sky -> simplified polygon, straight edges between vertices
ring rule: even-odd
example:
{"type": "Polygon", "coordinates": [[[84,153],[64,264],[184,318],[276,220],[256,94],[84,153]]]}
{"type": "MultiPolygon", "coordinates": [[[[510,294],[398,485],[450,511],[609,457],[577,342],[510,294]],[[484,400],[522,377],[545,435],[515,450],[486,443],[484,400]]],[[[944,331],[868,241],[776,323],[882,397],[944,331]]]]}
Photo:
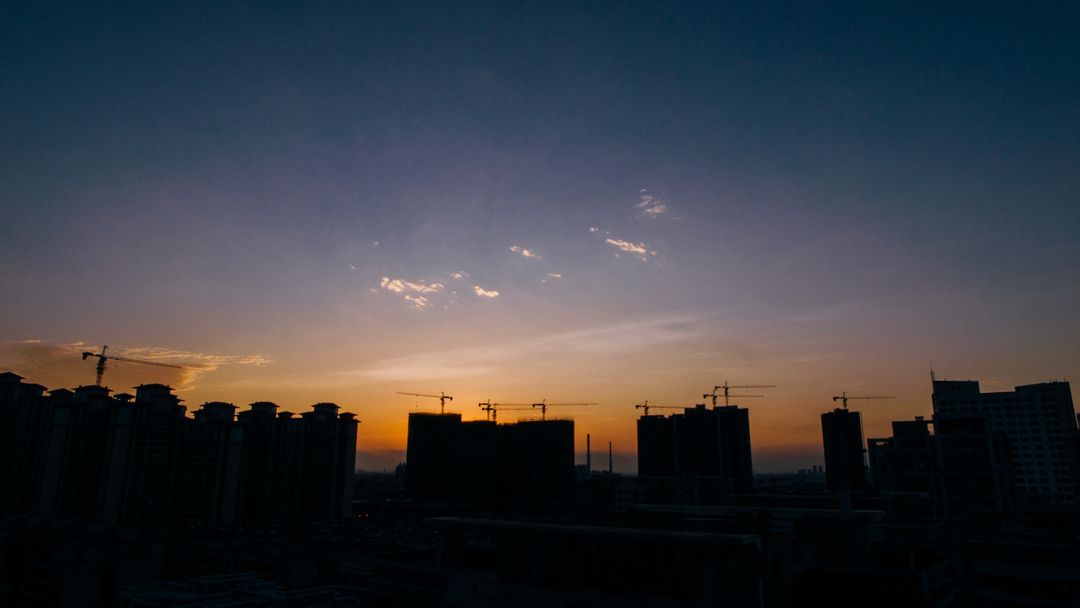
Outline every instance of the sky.
{"type": "Polygon", "coordinates": [[[981,380],[987,390],[1080,375],[1080,41],[1075,4],[766,3],[502,2],[422,3],[192,3],[9,4],[0,25],[0,366],[51,388],[93,383],[93,364],[78,353],[107,344],[118,355],[184,365],[182,370],[116,363],[104,382],[120,392],[142,382],[170,382],[192,410],[205,401],[275,401],[293,412],[329,400],[360,416],[360,467],[386,469],[402,458],[408,412],[437,410],[438,402],[395,393],[446,391],[465,419],[483,418],[478,402],[594,402],[599,405],[558,410],[576,420],[578,450],[612,441],[620,470],[634,470],[636,404],[692,405],[718,383],[776,385],[738,401],[749,409],[756,471],[789,471],[822,462],[820,417],[841,391],[897,397],[858,403],[867,437],[888,436],[890,420],[930,414],[930,376],[981,380]]]}

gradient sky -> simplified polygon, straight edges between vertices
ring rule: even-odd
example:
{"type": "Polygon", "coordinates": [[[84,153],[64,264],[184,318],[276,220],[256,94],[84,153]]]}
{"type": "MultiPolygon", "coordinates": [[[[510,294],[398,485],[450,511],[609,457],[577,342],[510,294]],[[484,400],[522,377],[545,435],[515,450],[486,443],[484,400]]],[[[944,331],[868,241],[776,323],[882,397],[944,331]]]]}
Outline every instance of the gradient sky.
{"type": "Polygon", "coordinates": [[[987,389],[1080,376],[1080,20],[1075,4],[943,7],[935,4],[771,3],[732,8],[708,3],[345,3],[92,6],[6,5],[0,27],[0,366],[52,387],[91,383],[94,372],[77,351],[104,343],[129,356],[186,364],[185,372],[129,365],[107,371],[105,383],[120,390],[149,380],[173,382],[186,402],[274,400],[295,412],[327,399],[359,414],[368,467],[391,465],[403,448],[406,416],[418,403],[394,391],[449,392],[466,418],[479,418],[478,401],[597,401],[599,406],[574,410],[579,441],[614,442],[621,468],[633,470],[635,403],[691,404],[716,383],[779,385],[749,405],[757,470],[791,469],[822,462],[819,417],[840,391],[893,395],[898,399],[860,404],[867,436],[887,435],[889,420],[929,413],[929,368],[942,377],[979,379],[987,389]]]}

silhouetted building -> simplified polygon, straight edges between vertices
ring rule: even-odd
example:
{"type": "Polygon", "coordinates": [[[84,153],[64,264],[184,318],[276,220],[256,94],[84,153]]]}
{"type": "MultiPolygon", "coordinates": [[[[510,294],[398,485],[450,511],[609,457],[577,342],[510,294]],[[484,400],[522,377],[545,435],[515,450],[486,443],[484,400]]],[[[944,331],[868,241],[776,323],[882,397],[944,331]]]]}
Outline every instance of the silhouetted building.
{"type": "Polygon", "coordinates": [[[934,420],[935,451],[940,479],[943,510],[947,518],[969,513],[999,517],[1010,513],[1013,505],[1013,486],[1011,478],[1010,451],[1007,438],[1003,433],[994,431],[985,416],[935,415],[934,420]]]}
{"type": "Polygon", "coordinates": [[[712,411],[717,421],[721,458],[721,474],[725,479],[729,491],[740,493],[753,491],[753,473],[749,418],[749,409],[733,406],[714,407],[712,411]]]}
{"type": "Polygon", "coordinates": [[[238,521],[255,522],[272,519],[276,510],[281,508],[283,496],[285,462],[282,454],[274,448],[278,428],[277,405],[270,402],[257,402],[250,404],[250,409],[237,413],[237,425],[241,428],[243,447],[240,458],[237,515],[238,521]]]}
{"type": "Polygon", "coordinates": [[[32,507],[36,499],[34,490],[37,486],[48,409],[43,396],[45,386],[23,382],[22,377],[10,372],[2,372],[0,376],[0,454],[0,499],[0,511],[24,511],[32,507]]]}
{"type": "Polygon", "coordinates": [[[467,421],[460,424],[457,434],[453,458],[455,473],[458,477],[456,488],[459,497],[478,505],[492,504],[497,495],[498,473],[498,425],[493,421],[467,421]]]}
{"type": "Polygon", "coordinates": [[[570,420],[549,420],[524,421],[499,426],[497,459],[499,474],[497,482],[499,498],[536,504],[554,501],[566,501],[572,498],[574,490],[574,423],[570,420]]]}
{"type": "Polygon", "coordinates": [[[571,500],[574,490],[574,426],[571,420],[536,420],[505,424],[484,421],[462,422],[459,414],[411,413],[409,419],[406,477],[406,493],[410,498],[426,500],[454,500],[479,506],[534,503],[542,508],[545,502],[571,500]]]}
{"type": "MultiPolygon", "coordinates": [[[[765,562],[761,540],[755,535],[696,530],[645,529],[500,519],[443,517],[431,520],[432,525],[445,529],[445,542],[439,554],[439,578],[445,578],[440,590],[446,605],[463,606],[721,606],[762,606],[762,569],[756,565],[765,562]]],[[[403,599],[395,605],[418,605],[403,599]]],[[[429,575],[417,587],[436,578],[429,575]]]]}
{"type": "Polygon", "coordinates": [[[132,405],[110,397],[108,389],[98,386],[81,386],[74,392],[62,389],[51,392],[45,412],[49,416],[47,432],[47,447],[42,452],[42,476],[37,498],[37,511],[64,517],[89,518],[110,521],[115,519],[121,496],[124,455],[127,449],[126,437],[117,437],[118,422],[130,419],[132,405]]]}
{"type": "Polygon", "coordinates": [[[737,406],[707,408],[703,403],[679,413],[669,416],[642,416],[638,421],[638,446],[639,474],[643,477],[686,476],[713,478],[718,481],[720,492],[750,492],[753,488],[753,477],[748,410],[737,406]]]}
{"type": "Polygon", "coordinates": [[[861,417],[859,412],[839,408],[821,415],[827,485],[830,491],[860,491],[866,489],[866,480],[861,417]]]}
{"type": "Polygon", "coordinates": [[[928,497],[934,492],[936,463],[933,443],[934,437],[930,431],[931,421],[918,417],[912,421],[892,421],[893,437],[868,440],[868,446],[871,475],[875,490],[879,493],[887,495],[910,494],[928,497]]]}
{"type": "Polygon", "coordinates": [[[715,477],[721,477],[723,472],[723,457],[718,419],[713,410],[707,409],[703,403],[692,408],[685,408],[684,413],[673,415],[678,459],[678,473],[682,475],[691,475],[715,477]]]}
{"type": "MultiPolygon", "coordinates": [[[[408,416],[406,491],[407,496],[416,499],[445,499],[459,496],[456,476],[457,462],[455,452],[458,446],[458,434],[461,424],[461,415],[457,413],[441,414],[414,412],[408,416]]],[[[483,462],[475,466],[484,466],[483,462]]]]}
{"type": "Polygon", "coordinates": [[[242,428],[235,423],[235,405],[219,402],[211,402],[203,405],[186,424],[182,453],[183,463],[178,477],[180,482],[177,519],[184,524],[218,523],[232,523],[236,521],[240,473],[242,428]]]}
{"type": "Polygon", "coordinates": [[[674,476],[678,474],[678,448],[675,429],[675,418],[657,415],[645,415],[637,419],[637,442],[638,474],[643,477],[650,476],[674,476]]]}
{"type": "Polygon", "coordinates": [[[1030,500],[1066,503],[1075,503],[1077,499],[1077,467],[1074,443],[1077,433],[1077,419],[1068,382],[1053,382],[1019,386],[1012,392],[981,393],[978,381],[935,381],[933,385],[933,403],[935,415],[983,416],[992,431],[1003,433],[1009,441],[1013,466],[1012,474],[1019,490],[1030,500]]]}
{"type": "Polygon", "coordinates": [[[355,467],[358,422],[352,413],[339,413],[339,406],[332,403],[319,403],[314,405],[312,411],[303,413],[300,420],[299,483],[297,488],[300,498],[298,515],[300,519],[315,520],[333,520],[351,517],[352,511],[352,496],[355,467]]]}
{"type": "Polygon", "coordinates": [[[122,472],[122,489],[118,519],[123,524],[142,526],[160,526],[172,520],[177,503],[176,495],[185,417],[185,409],[169,387],[161,384],[146,384],[138,386],[130,420],[122,420],[117,429],[118,440],[127,447],[122,472]]]}
{"type": "Polygon", "coordinates": [[[0,408],[5,424],[0,425],[0,483],[0,511],[30,513],[153,528],[276,520],[333,520],[351,517],[357,423],[352,414],[339,414],[337,405],[322,403],[298,418],[287,413],[277,414],[274,404],[260,403],[237,416],[233,404],[208,402],[189,418],[170,387],[153,383],[139,386],[135,397],[123,393],[112,397],[107,387],[83,386],[74,391],[59,388],[43,398],[44,387],[22,383],[16,374],[0,373],[0,408]]]}
{"type": "Polygon", "coordinates": [[[122,608],[173,608],[179,606],[211,606],[215,608],[249,608],[312,607],[325,608],[355,605],[353,598],[343,596],[330,586],[291,589],[285,588],[252,572],[200,575],[181,582],[160,582],[126,587],[120,592],[117,607],[122,608]]]}

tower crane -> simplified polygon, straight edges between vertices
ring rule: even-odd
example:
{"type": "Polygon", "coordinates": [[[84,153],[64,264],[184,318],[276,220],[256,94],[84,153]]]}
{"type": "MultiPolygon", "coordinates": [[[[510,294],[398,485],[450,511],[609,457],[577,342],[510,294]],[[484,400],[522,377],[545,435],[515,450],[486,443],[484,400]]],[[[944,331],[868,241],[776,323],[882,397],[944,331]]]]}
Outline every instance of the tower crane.
{"type": "Polygon", "coordinates": [[[714,386],[712,393],[703,394],[703,398],[711,398],[713,407],[716,407],[719,395],[718,391],[722,390],[725,406],[730,406],[730,397],[743,398],[756,398],[763,397],[763,395],[752,395],[748,394],[740,395],[734,395],[730,394],[730,389],[776,388],[776,385],[731,385],[726,381],[721,385],[714,386]]]}
{"type": "Polygon", "coordinates": [[[454,397],[447,395],[441,391],[439,395],[431,394],[426,394],[406,392],[398,392],[395,394],[419,397],[436,398],[440,400],[440,414],[445,414],[445,405],[447,400],[452,401],[454,397]]]}
{"type": "Polygon", "coordinates": [[[634,409],[643,409],[645,417],[649,415],[649,409],[685,409],[680,406],[650,405],[647,399],[643,404],[636,404],[634,409]]]}
{"type": "Polygon", "coordinates": [[[542,415],[542,420],[546,418],[546,412],[548,407],[565,406],[581,406],[598,405],[598,403],[591,402],[571,403],[547,403],[545,398],[540,401],[542,402],[530,404],[532,408],[540,407],[542,415]]]}
{"type": "Polygon", "coordinates": [[[485,412],[488,420],[497,421],[497,413],[500,409],[505,410],[532,410],[531,404],[517,403],[493,403],[490,399],[485,402],[479,403],[479,407],[485,412]]]}
{"type": "Polygon", "coordinates": [[[142,360],[106,354],[108,346],[104,345],[100,353],[96,353],[87,351],[82,352],[82,359],[85,360],[91,357],[96,357],[98,360],[96,366],[96,385],[102,386],[103,375],[107,366],[107,361],[120,361],[167,368],[180,369],[184,369],[183,366],[142,360]]]}
{"type": "Polygon", "coordinates": [[[884,399],[894,399],[894,396],[847,396],[846,391],[841,393],[841,395],[832,397],[833,401],[842,401],[843,409],[848,410],[848,400],[861,400],[884,399]]]}

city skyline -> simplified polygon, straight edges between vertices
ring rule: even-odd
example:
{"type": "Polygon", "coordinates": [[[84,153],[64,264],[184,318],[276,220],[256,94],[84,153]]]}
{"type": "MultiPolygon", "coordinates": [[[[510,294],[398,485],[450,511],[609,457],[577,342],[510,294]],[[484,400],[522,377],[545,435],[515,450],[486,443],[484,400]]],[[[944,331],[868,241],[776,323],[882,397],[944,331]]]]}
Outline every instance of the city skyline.
{"type": "Polygon", "coordinates": [[[360,451],[404,452],[407,415],[435,407],[394,393],[447,391],[465,419],[483,419],[478,402],[590,401],[601,405],[574,409],[579,453],[586,434],[632,454],[637,403],[692,405],[716,383],[777,385],[748,400],[755,470],[791,470],[822,462],[820,418],[840,392],[893,395],[896,399],[859,405],[866,437],[886,437],[891,422],[931,413],[929,376],[979,380],[987,391],[1076,376],[1080,370],[1079,174],[1080,102],[1074,8],[956,8],[659,6],[628,4],[557,7],[342,6],[298,9],[157,7],[67,8],[17,7],[3,24],[0,113],[0,279],[10,297],[0,300],[0,367],[52,388],[91,384],[94,365],[79,354],[109,344],[117,354],[184,365],[183,372],[115,365],[104,382],[120,393],[143,381],[170,383],[188,403],[274,401],[295,412],[325,400],[361,417],[360,451]]]}
{"type": "MultiPolygon", "coordinates": [[[[836,409],[837,394],[827,399],[829,405],[816,412],[817,434],[808,433],[808,445],[760,445],[761,431],[755,429],[753,399],[739,399],[733,390],[731,404],[748,409],[750,417],[750,432],[753,448],[755,474],[788,473],[825,462],[819,417],[836,409]]],[[[548,419],[568,419],[576,421],[581,431],[575,435],[575,452],[580,465],[585,460],[587,435],[596,435],[598,440],[613,442],[620,447],[615,451],[615,471],[626,474],[636,472],[638,421],[643,414],[639,403],[620,409],[629,411],[631,429],[628,437],[598,434],[594,427],[580,425],[591,418],[581,415],[590,408],[552,409],[548,419]],[[627,443],[619,445],[621,439],[627,443]]],[[[377,440],[383,435],[369,423],[363,426],[357,448],[357,470],[389,471],[406,460],[405,437],[399,444],[395,435],[384,443],[377,440]],[[368,445],[368,434],[364,431],[371,431],[376,440],[373,445],[368,445]]],[[[373,417],[379,424],[398,416],[407,423],[409,415],[415,413],[435,413],[441,410],[435,395],[416,397],[396,393],[386,398],[394,404],[386,408],[370,410],[384,415],[373,417]]],[[[446,401],[444,412],[461,416],[462,421],[491,420],[481,406],[484,402],[463,401],[461,395],[447,394],[454,398],[446,401]]],[[[542,419],[540,408],[520,407],[532,402],[527,400],[519,402],[500,401],[514,407],[500,408],[499,424],[542,419]]],[[[668,415],[693,408],[695,404],[706,404],[712,407],[710,397],[701,395],[705,398],[682,403],[649,401],[654,415],[668,415]]],[[[314,404],[328,401],[316,399],[300,400],[288,404],[262,399],[244,402],[228,402],[239,407],[266,402],[274,403],[283,411],[300,412],[314,404]]],[[[899,419],[928,416],[933,413],[932,401],[927,409],[905,407],[893,408],[899,419]]],[[[884,414],[860,406],[861,398],[853,396],[849,411],[858,412],[865,420],[869,411],[872,420],[878,421],[884,414]]],[[[896,418],[873,424],[863,437],[886,436],[896,418]]],[[[205,399],[187,400],[178,392],[190,415],[203,405],[223,402],[210,396],[205,399]]],[[[47,390],[93,386],[92,382],[73,385],[51,385],[25,377],[25,382],[45,385],[47,390]]],[[[982,382],[983,388],[1010,392],[1015,386],[1038,384],[1039,380],[1008,387],[982,382]]],[[[362,417],[365,407],[354,405],[341,407],[342,411],[362,417]]],[[[163,372],[175,374],[184,382],[184,375],[191,369],[163,372]]],[[[115,395],[128,391],[111,388],[106,381],[105,386],[115,395]]],[[[120,375],[133,375],[131,368],[121,367],[120,375]]],[[[718,405],[723,406],[723,391],[719,391],[718,405]]],[[[769,387],[761,390],[775,391],[780,387],[769,387]]],[[[107,373],[115,373],[112,362],[107,373]]],[[[85,344],[66,346],[84,348],[85,344]]],[[[605,404],[589,404],[598,408],[605,404]]],[[[80,365],[86,369],[93,369],[88,365],[80,365]]],[[[926,398],[932,400],[932,391],[926,398]]]]}

